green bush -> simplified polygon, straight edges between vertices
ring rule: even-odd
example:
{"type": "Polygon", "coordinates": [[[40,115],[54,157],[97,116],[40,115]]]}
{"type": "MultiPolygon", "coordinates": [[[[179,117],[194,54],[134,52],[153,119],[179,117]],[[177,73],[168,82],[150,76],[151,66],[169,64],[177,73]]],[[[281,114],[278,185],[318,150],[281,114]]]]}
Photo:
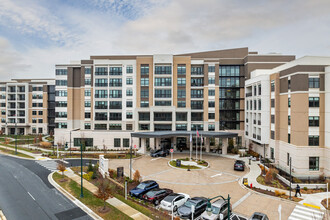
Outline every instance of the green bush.
{"type": "Polygon", "coordinates": [[[90,181],[92,178],[94,172],[88,172],[88,173],[83,175],[83,178],[87,180],[88,181],[90,181]]]}
{"type": "Polygon", "coordinates": [[[94,170],[90,159],[87,171],[89,172],[93,172],[94,170]]]}
{"type": "Polygon", "coordinates": [[[306,191],[309,189],[306,187],[302,188],[306,191]]]}

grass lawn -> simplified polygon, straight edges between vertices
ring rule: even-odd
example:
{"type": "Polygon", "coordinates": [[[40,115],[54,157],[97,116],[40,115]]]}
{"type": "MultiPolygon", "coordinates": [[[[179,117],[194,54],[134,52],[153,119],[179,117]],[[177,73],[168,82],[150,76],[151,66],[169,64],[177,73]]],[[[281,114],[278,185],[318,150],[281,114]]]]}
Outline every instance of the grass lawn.
{"type": "MultiPolygon", "coordinates": [[[[42,153],[42,151],[38,150],[30,149],[22,147],[17,146],[17,149],[22,150],[33,153],[35,152],[39,152],[42,153]]],[[[3,144],[4,143],[0,144],[2,146],[8,147],[14,149],[15,149],[15,145],[3,144]]]]}
{"type": "MultiPolygon", "coordinates": [[[[190,168],[191,169],[201,169],[201,168],[194,166],[186,166],[181,164],[181,166],[176,168],[186,169],[190,168]]],[[[171,166],[176,167],[176,161],[172,160],[171,162],[170,160],[170,165],[173,165],[171,166]]]]}
{"type": "Polygon", "coordinates": [[[0,148],[0,152],[3,152],[8,154],[15,155],[21,157],[34,159],[35,158],[28,155],[18,152],[17,151],[17,155],[15,154],[15,150],[8,149],[2,148],[0,148]]]}
{"type": "MultiPolygon", "coordinates": [[[[17,135],[17,139],[27,139],[31,138],[29,139],[34,139],[34,137],[37,137],[38,139],[38,135],[17,135]]],[[[10,137],[12,138],[16,138],[16,135],[0,135],[0,138],[10,137]]]]}
{"type": "Polygon", "coordinates": [[[152,215],[152,211],[149,209],[134,202],[130,200],[129,199],[125,200],[125,197],[121,195],[117,194],[116,194],[113,196],[125,203],[138,211],[151,218],[155,217],[152,215]]]}
{"type": "Polygon", "coordinates": [[[84,188],[83,190],[84,196],[83,198],[80,198],[80,185],[73,181],[67,177],[66,178],[70,180],[63,182],[58,181],[62,178],[62,174],[54,173],[53,175],[53,179],[62,187],[71,194],[78,199],[87,206],[100,216],[105,219],[114,220],[121,219],[119,220],[133,219],[128,216],[116,208],[107,203],[106,202],[106,206],[110,208],[109,212],[104,214],[99,212],[98,211],[99,208],[103,207],[103,200],[96,198],[91,192],[84,188]]]}

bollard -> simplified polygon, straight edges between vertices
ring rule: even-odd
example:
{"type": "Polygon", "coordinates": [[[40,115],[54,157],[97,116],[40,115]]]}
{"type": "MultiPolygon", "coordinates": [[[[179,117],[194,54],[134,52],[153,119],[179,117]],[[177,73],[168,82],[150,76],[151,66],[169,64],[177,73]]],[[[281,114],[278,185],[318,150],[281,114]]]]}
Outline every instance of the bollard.
{"type": "Polygon", "coordinates": [[[250,187],[251,189],[253,187],[251,182],[250,187]]]}
{"type": "Polygon", "coordinates": [[[249,165],[251,165],[251,158],[249,158],[249,165]]]}

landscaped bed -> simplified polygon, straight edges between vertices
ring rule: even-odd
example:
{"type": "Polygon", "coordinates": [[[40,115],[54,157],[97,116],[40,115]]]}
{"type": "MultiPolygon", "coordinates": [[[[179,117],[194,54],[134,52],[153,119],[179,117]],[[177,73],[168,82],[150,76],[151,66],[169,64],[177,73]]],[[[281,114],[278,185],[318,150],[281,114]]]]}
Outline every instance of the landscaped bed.
{"type": "Polygon", "coordinates": [[[327,203],[326,199],[322,200],[321,204],[326,208],[326,209],[330,210],[330,197],[328,200],[329,207],[327,208],[327,203]]]}
{"type": "Polygon", "coordinates": [[[15,150],[11,149],[0,148],[0,152],[4,152],[3,153],[17,156],[27,158],[33,159],[35,158],[28,155],[18,152],[16,153],[18,154],[15,154],[15,150]]]}
{"type": "MultiPolygon", "coordinates": [[[[289,196],[279,190],[275,190],[275,192],[270,191],[261,189],[259,188],[252,187],[252,190],[268,195],[278,197],[284,199],[288,199],[289,201],[289,196]]],[[[292,192],[292,198],[291,196],[292,200],[293,201],[298,202],[303,200],[303,199],[296,197],[293,196],[294,194],[294,192],[292,192]]]]}
{"type": "Polygon", "coordinates": [[[169,162],[170,166],[171,166],[183,169],[204,169],[198,166],[208,167],[208,163],[206,161],[202,160],[197,160],[193,159],[190,161],[200,166],[192,165],[183,164],[184,162],[182,161],[189,162],[189,158],[181,158],[179,159],[173,160],[169,162]],[[181,160],[181,165],[179,166],[180,167],[176,166],[176,160],[181,160]]]}
{"type": "MultiPolygon", "coordinates": [[[[101,153],[103,152],[97,153],[85,153],[89,151],[83,151],[83,158],[90,158],[99,159],[99,155],[105,155],[103,156],[107,159],[128,159],[130,158],[130,154],[124,153],[101,153]]],[[[61,157],[64,158],[80,158],[81,156],[80,151],[79,153],[75,152],[71,152],[71,156],[69,152],[64,153],[61,153],[61,157]]],[[[43,155],[54,159],[58,157],[56,155],[48,154],[43,155]]],[[[141,155],[134,156],[136,155],[132,154],[132,158],[136,158],[140,156],[141,155]]]]}

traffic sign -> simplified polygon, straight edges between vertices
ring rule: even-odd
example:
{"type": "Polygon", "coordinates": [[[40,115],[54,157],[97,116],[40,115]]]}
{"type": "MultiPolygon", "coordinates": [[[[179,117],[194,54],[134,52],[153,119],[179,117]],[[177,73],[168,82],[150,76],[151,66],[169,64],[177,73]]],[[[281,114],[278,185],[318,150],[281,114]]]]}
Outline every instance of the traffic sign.
{"type": "Polygon", "coordinates": [[[135,148],[138,146],[134,145],[134,149],[135,148]]]}
{"type": "Polygon", "coordinates": [[[170,149],[170,152],[173,153],[173,149],[170,149]]]}

